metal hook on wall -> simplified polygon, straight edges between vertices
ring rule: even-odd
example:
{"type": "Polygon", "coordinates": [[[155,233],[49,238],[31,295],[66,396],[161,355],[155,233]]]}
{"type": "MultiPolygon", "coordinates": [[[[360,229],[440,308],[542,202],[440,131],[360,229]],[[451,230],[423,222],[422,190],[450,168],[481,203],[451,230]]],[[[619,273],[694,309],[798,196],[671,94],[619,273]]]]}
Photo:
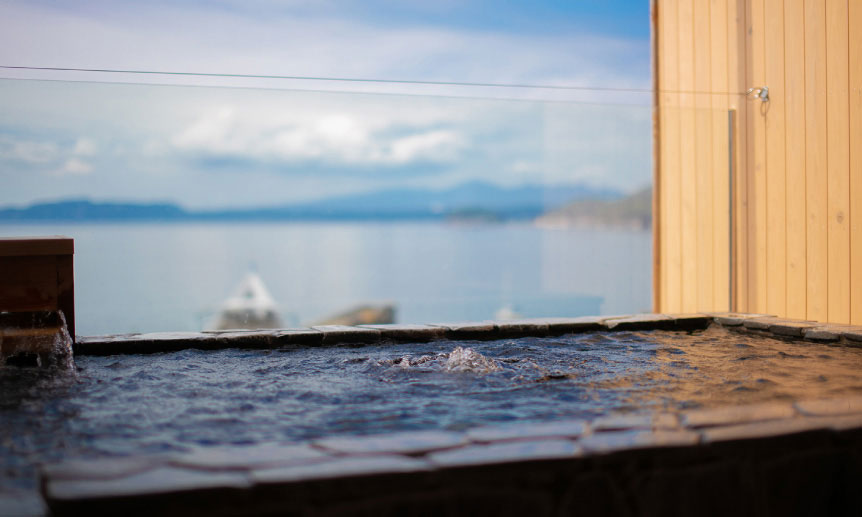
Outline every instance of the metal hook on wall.
{"type": "Polygon", "coordinates": [[[756,98],[758,98],[763,102],[769,102],[769,90],[768,86],[763,86],[761,87],[752,87],[747,90],[746,95],[749,96],[754,93],[756,98]]]}

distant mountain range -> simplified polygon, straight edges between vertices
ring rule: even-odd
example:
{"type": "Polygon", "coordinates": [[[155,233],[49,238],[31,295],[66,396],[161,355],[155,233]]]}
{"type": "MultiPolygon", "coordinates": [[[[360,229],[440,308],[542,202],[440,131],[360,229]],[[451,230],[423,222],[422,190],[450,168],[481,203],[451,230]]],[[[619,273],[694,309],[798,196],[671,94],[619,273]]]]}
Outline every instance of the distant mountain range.
{"type": "Polygon", "coordinates": [[[535,220],[538,225],[546,227],[608,227],[627,228],[639,230],[646,230],[651,227],[652,219],[652,187],[647,187],[623,198],[599,200],[595,199],[583,199],[572,202],[544,214],[535,220]]]}
{"type": "Polygon", "coordinates": [[[145,204],[141,203],[97,202],[86,200],[69,200],[33,204],[27,207],[0,209],[0,221],[253,221],[292,220],[365,220],[438,219],[483,216],[490,220],[530,219],[577,200],[612,200],[621,198],[622,194],[617,190],[579,185],[502,187],[482,182],[468,182],[445,190],[415,189],[395,189],[329,198],[312,202],[291,204],[269,207],[213,210],[187,210],[176,204],[168,203],[145,204]]]}

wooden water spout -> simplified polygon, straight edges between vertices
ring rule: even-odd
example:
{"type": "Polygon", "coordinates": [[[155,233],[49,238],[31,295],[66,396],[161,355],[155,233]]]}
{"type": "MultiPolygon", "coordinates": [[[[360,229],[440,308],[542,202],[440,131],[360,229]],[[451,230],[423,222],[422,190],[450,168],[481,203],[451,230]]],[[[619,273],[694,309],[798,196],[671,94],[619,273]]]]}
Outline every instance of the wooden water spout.
{"type": "Polygon", "coordinates": [[[15,238],[0,238],[0,358],[20,355],[44,357],[52,351],[48,349],[54,342],[54,336],[68,329],[68,334],[74,344],[75,329],[73,261],[74,245],[73,239],[66,237],[19,237],[15,238]]]}

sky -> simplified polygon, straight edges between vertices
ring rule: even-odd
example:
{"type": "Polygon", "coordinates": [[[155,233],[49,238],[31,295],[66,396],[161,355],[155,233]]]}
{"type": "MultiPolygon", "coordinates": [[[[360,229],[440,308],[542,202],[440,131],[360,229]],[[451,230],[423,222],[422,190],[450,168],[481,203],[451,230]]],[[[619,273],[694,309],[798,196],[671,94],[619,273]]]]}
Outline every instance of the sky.
{"type": "Polygon", "coordinates": [[[0,65],[134,71],[230,74],[234,77],[0,69],[0,206],[70,198],[134,201],[172,201],[192,209],[271,205],[394,187],[441,188],[476,180],[509,186],[525,184],[557,185],[581,183],[632,191],[650,182],[651,117],[648,92],[486,86],[494,84],[636,89],[650,88],[649,0],[489,1],[452,0],[420,1],[345,0],[87,1],[0,1],[0,65]],[[418,84],[410,81],[481,83],[485,86],[418,84]],[[236,75],[302,77],[307,79],[240,77],[236,75]],[[408,83],[374,82],[369,79],[404,81],[408,83]],[[357,81],[324,80],[320,78],[361,79],[357,81]]]}

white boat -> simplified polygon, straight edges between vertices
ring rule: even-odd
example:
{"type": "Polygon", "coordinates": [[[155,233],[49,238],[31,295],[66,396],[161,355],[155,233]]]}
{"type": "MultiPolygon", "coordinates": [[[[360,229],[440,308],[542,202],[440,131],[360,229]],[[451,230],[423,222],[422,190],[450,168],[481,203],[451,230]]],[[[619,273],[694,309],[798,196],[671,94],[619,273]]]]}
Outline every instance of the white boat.
{"type": "Polygon", "coordinates": [[[283,328],[283,324],[276,303],[264,285],[262,279],[256,273],[250,272],[242,280],[234,296],[227,299],[223,304],[211,327],[213,330],[283,328]]]}

